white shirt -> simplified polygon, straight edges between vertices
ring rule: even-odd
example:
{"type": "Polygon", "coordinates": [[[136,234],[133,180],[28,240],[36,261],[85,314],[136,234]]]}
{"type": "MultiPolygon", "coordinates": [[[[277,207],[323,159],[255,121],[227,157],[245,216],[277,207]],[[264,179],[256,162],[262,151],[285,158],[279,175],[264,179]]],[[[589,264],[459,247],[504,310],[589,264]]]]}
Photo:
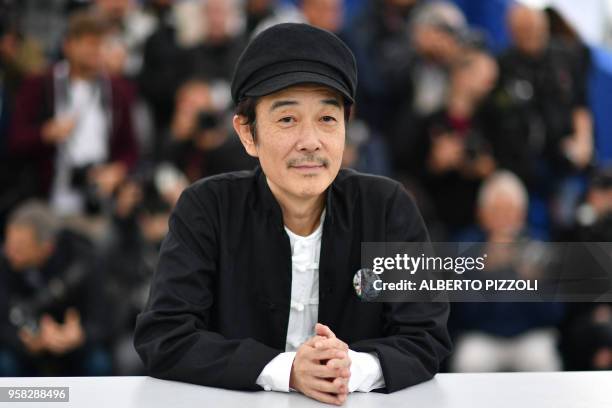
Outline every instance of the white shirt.
{"type": "MultiPolygon", "coordinates": [[[[289,382],[292,364],[296,354],[295,350],[303,343],[315,335],[314,328],[318,320],[319,288],[319,260],[325,210],[324,210],[317,228],[313,233],[305,237],[297,235],[285,227],[285,231],[289,235],[292,257],[292,273],[291,300],[285,352],[280,354],[268,363],[255,382],[267,391],[278,391],[289,392],[289,382]]],[[[375,353],[365,353],[349,350],[349,356],[351,360],[351,375],[348,386],[350,392],[356,391],[367,392],[373,389],[384,387],[385,384],[379,360],[375,353]]]]}
{"type": "Polygon", "coordinates": [[[76,122],[74,130],[67,140],[59,145],[57,150],[55,172],[50,201],[55,211],[62,215],[70,215],[82,213],[84,205],[84,200],[81,192],[71,186],[71,180],[73,168],[95,163],[103,163],[109,157],[107,134],[107,121],[102,104],[100,88],[93,82],[78,79],[69,81],[67,101],[56,100],[56,116],[62,116],[67,115],[75,118],[76,122]]]}

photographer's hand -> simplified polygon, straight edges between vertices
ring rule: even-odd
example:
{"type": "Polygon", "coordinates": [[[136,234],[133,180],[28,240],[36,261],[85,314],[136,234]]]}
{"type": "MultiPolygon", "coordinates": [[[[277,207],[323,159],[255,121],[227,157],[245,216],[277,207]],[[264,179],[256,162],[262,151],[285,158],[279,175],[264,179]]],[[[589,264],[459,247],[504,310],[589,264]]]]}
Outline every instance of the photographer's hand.
{"type": "Polygon", "coordinates": [[[472,179],[483,179],[487,177],[494,172],[496,168],[496,164],[494,158],[490,154],[486,153],[482,153],[473,159],[465,162],[462,167],[462,174],[466,177],[472,179]]]}
{"type": "Polygon", "coordinates": [[[464,160],[465,152],[465,147],[463,141],[457,136],[452,133],[444,133],[433,138],[428,160],[428,164],[429,168],[433,173],[438,174],[457,169],[464,160]]]}
{"type": "Polygon", "coordinates": [[[106,198],[110,197],[125,179],[127,174],[127,168],[122,162],[113,162],[111,163],[99,165],[91,169],[89,175],[91,182],[97,186],[100,197],[106,198]]]}
{"type": "Polygon", "coordinates": [[[80,320],[80,316],[77,310],[70,308],[65,313],[64,323],[60,324],[48,315],[44,315],[41,320],[41,335],[47,349],[51,352],[59,355],[64,354],[77,348],[83,344],[85,340],[85,335],[80,320]]]}
{"type": "Polygon", "coordinates": [[[56,144],[64,142],[70,135],[74,129],[76,122],[72,116],[62,116],[64,117],[55,118],[48,121],[43,125],[41,132],[43,141],[49,144],[56,144]]]}
{"type": "Polygon", "coordinates": [[[199,113],[203,110],[209,109],[212,105],[210,91],[208,86],[198,81],[188,81],[177,90],[177,95],[174,113],[171,125],[172,138],[179,141],[184,141],[189,140],[197,129],[199,113]]]}
{"type": "Polygon", "coordinates": [[[22,328],[18,334],[20,339],[29,353],[33,355],[36,355],[40,353],[45,349],[45,345],[40,334],[36,334],[32,333],[29,329],[22,328]]]}
{"type": "Polygon", "coordinates": [[[193,134],[196,128],[197,122],[197,112],[190,109],[179,111],[174,115],[172,122],[171,127],[172,136],[175,140],[182,141],[189,140],[193,134]]]}
{"type": "Polygon", "coordinates": [[[143,198],[143,192],[141,186],[137,183],[133,181],[128,181],[118,187],[116,201],[115,215],[124,220],[134,214],[134,211],[138,204],[142,202],[143,198]]]}

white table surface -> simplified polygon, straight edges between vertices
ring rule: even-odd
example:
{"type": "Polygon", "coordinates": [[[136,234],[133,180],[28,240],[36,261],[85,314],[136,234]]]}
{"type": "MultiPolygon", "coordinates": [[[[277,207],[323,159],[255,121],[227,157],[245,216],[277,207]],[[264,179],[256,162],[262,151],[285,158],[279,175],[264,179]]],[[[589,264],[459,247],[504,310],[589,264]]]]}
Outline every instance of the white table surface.
{"type": "MultiPolygon", "coordinates": [[[[442,408],[522,408],[531,407],[546,408],[612,408],[612,371],[596,372],[512,373],[478,374],[439,374],[432,380],[389,395],[374,393],[355,393],[350,395],[344,406],[355,408],[375,407],[442,408]]],[[[26,402],[0,403],[0,408],[9,406],[19,408],[34,407],[123,408],[171,408],[194,407],[268,408],[283,407],[291,408],[330,407],[296,393],[260,392],[243,392],[218,389],[145,377],[40,377],[36,378],[0,378],[0,386],[70,386],[70,403],[26,402]]]]}

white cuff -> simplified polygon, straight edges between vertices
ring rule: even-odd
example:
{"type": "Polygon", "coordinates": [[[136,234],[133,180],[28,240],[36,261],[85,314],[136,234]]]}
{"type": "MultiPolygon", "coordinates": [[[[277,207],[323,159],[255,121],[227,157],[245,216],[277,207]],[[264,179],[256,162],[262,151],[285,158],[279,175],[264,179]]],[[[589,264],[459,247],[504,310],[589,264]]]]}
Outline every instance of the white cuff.
{"type": "Polygon", "coordinates": [[[292,365],[296,354],[296,352],[283,352],[270,361],[264,368],[256,380],[256,384],[261,386],[266,391],[274,391],[289,392],[289,384],[292,365]]]}
{"type": "Polygon", "coordinates": [[[351,374],[348,386],[350,392],[358,391],[363,392],[368,392],[374,389],[386,387],[379,359],[375,353],[356,352],[352,350],[349,350],[349,356],[351,360],[351,374]]]}

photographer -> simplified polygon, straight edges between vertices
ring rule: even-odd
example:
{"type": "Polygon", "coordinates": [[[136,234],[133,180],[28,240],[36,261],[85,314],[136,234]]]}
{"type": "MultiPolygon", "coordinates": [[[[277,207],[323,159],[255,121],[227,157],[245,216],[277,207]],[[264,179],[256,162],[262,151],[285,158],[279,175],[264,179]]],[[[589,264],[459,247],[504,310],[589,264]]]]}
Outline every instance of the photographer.
{"type": "Polygon", "coordinates": [[[424,131],[412,157],[406,159],[426,191],[431,203],[435,217],[448,228],[447,234],[455,233],[474,222],[474,208],[477,192],[482,179],[492,173],[496,166],[488,140],[488,136],[480,109],[481,103],[494,86],[497,75],[497,66],[493,58],[482,51],[472,50],[464,54],[460,61],[453,65],[451,72],[449,93],[445,108],[429,116],[424,122],[424,131]]]}
{"type": "MultiPolygon", "coordinates": [[[[563,304],[552,302],[490,302],[486,304],[475,302],[458,302],[454,304],[449,324],[455,340],[456,350],[450,362],[452,372],[538,371],[558,371],[561,367],[561,360],[556,345],[558,334],[556,328],[563,318],[565,310],[563,304]]],[[[461,242],[484,242],[488,257],[484,274],[491,276],[505,276],[512,279],[527,279],[532,274],[542,273],[536,268],[524,267],[529,263],[526,251],[530,243],[537,243],[537,235],[526,223],[529,198],[526,188],[517,176],[506,170],[500,170],[485,179],[478,193],[476,205],[477,224],[459,238],[461,242]]]]}
{"type": "Polygon", "coordinates": [[[91,247],[87,241],[71,232],[60,230],[50,210],[43,203],[29,202],[17,208],[9,218],[4,246],[0,259],[0,375],[5,376],[62,375],[110,375],[110,358],[101,346],[104,338],[106,305],[98,290],[100,286],[93,262],[91,247]]]}
{"type": "Polygon", "coordinates": [[[37,172],[40,194],[49,197],[52,206],[59,214],[67,216],[81,216],[99,211],[102,202],[107,201],[135,162],[138,154],[137,144],[133,133],[131,117],[133,91],[126,83],[118,79],[111,79],[102,72],[103,49],[107,38],[107,24],[96,15],[80,12],[71,17],[63,47],[65,58],[46,72],[26,79],[16,98],[9,138],[9,146],[13,156],[30,162],[37,172]]]}
{"type": "Polygon", "coordinates": [[[159,191],[160,177],[169,177],[162,174],[163,170],[159,170],[153,175],[146,174],[137,179],[132,179],[119,188],[109,238],[101,249],[101,264],[105,272],[104,289],[111,303],[113,319],[111,332],[113,339],[112,345],[115,371],[117,375],[143,375],[146,371],[133,346],[133,331],[137,314],[144,309],[149,291],[150,281],[157,264],[160,246],[168,230],[168,219],[173,202],[171,197],[159,191]]]}
{"type": "Polygon", "coordinates": [[[210,84],[201,80],[189,80],[182,85],[177,92],[174,115],[172,119],[170,128],[166,136],[165,160],[171,162],[186,175],[189,180],[194,181],[205,176],[234,170],[251,169],[256,165],[256,161],[246,155],[237,137],[230,133],[229,124],[222,108],[215,103],[213,90],[210,84]]]}
{"type": "MultiPolygon", "coordinates": [[[[598,302],[580,303],[576,302],[568,304],[568,313],[561,327],[561,339],[560,346],[564,362],[564,368],[568,370],[612,369],[612,302],[598,302]]],[[[589,185],[582,204],[578,208],[575,215],[575,226],[558,237],[560,241],[574,241],[599,243],[612,241],[612,166],[607,166],[595,170],[590,179],[589,185]]],[[[590,265],[583,262],[574,267],[581,270],[597,269],[597,265],[590,265]]]]}

